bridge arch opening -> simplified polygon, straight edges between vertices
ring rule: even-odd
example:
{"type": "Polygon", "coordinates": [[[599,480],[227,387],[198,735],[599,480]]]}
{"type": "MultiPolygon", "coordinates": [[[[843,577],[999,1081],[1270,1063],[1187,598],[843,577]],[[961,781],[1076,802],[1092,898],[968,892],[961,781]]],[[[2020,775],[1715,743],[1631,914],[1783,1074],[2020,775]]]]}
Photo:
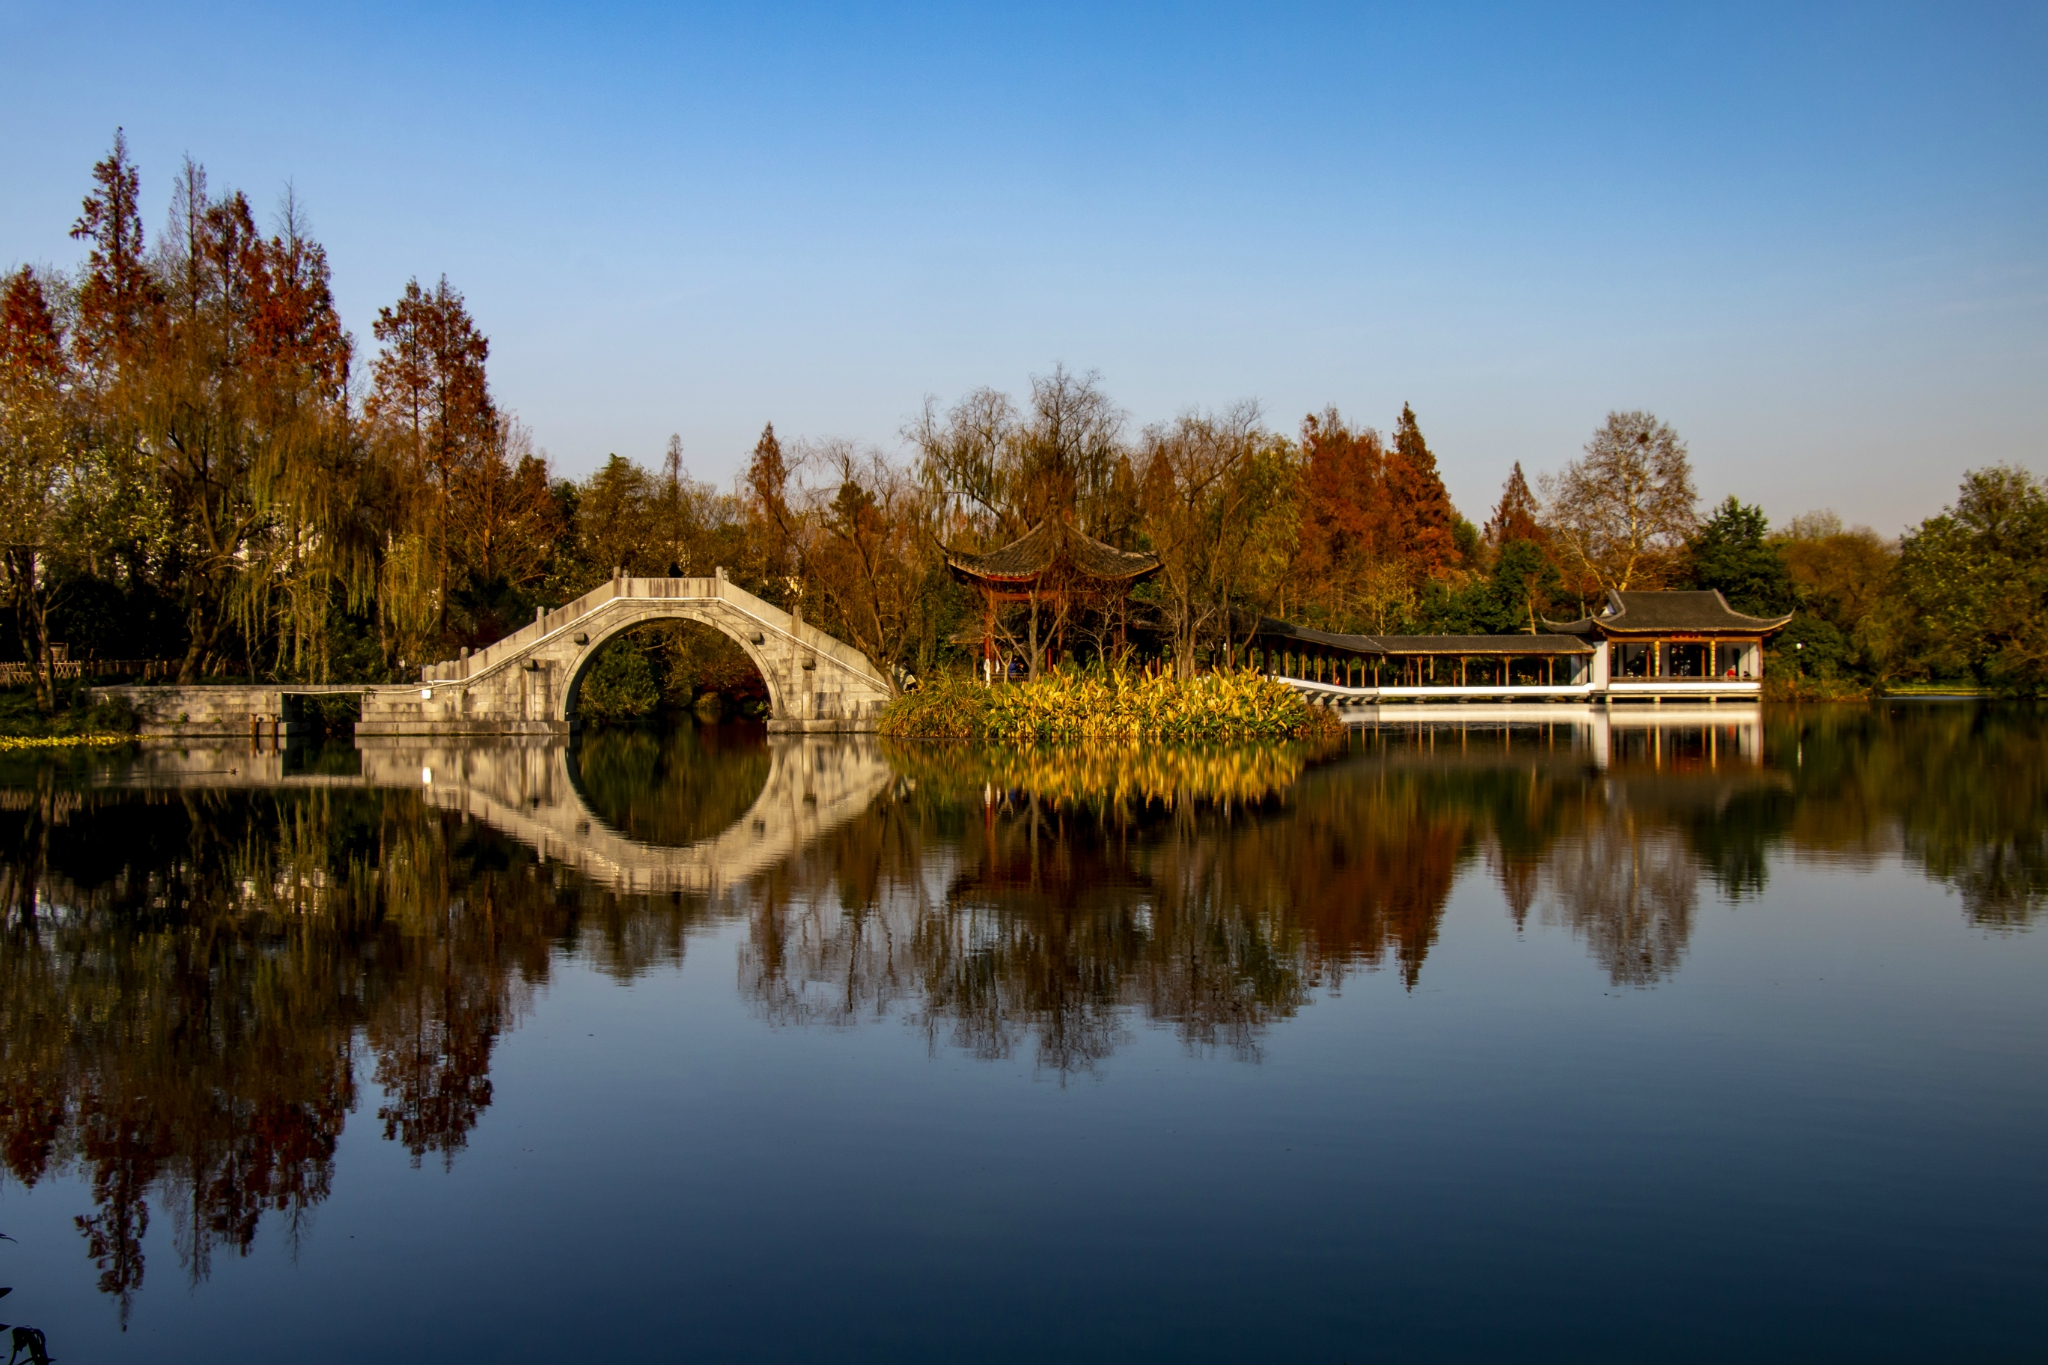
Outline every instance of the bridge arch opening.
{"type": "Polygon", "coordinates": [[[703,720],[764,721],[780,713],[776,686],[751,646],[724,625],[683,612],[669,611],[621,621],[589,640],[571,668],[563,699],[563,717],[573,728],[638,723],[690,713],[703,720]]]}

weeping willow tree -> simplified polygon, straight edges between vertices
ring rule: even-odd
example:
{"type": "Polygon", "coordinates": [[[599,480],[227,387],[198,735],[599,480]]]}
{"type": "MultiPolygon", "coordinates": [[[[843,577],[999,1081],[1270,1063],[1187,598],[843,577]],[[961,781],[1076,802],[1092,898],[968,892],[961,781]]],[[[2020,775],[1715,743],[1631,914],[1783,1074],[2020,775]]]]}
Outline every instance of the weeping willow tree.
{"type": "Polygon", "coordinates": [[[440,603],[438,563],[426,534],[416,531],[393,536],[387,542],[378,569],[377,607],[380,641],[385,654],[402,667],[424,661],[437,638],[440,603]]]}

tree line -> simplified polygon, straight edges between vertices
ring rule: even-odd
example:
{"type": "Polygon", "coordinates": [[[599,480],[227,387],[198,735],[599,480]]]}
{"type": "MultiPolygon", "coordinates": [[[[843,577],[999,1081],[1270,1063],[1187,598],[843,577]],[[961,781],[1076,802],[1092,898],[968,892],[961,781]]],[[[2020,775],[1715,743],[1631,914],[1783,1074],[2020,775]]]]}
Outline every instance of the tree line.
{"type": "MultiPolygon", "coordinates": [[[[335,310],[328,257],[290,196],[265,231],[241,191],[216,194],[194,161],[179,170],[165,231],[145,238],[138,172],[118,132],[70,230],[88,252],[76,272],[21,266],[0,280],[0,583],[8,614],[0,657],[33,663],[42,705],[55,704],[54,655],[176,659],[178,677],[383,682],[491,640],[624,570],[636,574],[708,574],[714,568],[857,645],[901,681],[967,665],[978,651],[980,607],[946,570],[945,550],[987,551],[1054,516],[1111,545],[1154,553],[1162,563],[1113,634],[1083,608],[1029,668],[1131,650],[1185,675],[1236,662],[1261,615],[1334,631],[1508,634],[1580,614],[1610,589],[1719,588],[1739,611],[1795,615],[1773,665],[1814,689],[1926,678],[2038,692],[2048,664],[2048,488],[2014,466],[1972,471],[1954,504],[1893,540],[1818,513],[1778,527],[1734,497],[1702,516],[1685,441],[1649,412],[1612,412],[1573,462],[1532,482],[1517,463],[1481,524],[1454,507],[1415,413],[1405,406],[1387,434],[1330,409],[1279,432],[1247,401],[1136,428],[1095,376],[1057,367],[1018,396],[987,387],[912,415],[897,455],[843,440],[782,441],[769,423],[730,492],[690,476],[678,438],[648,465],[614,455],[584,480],[562,479],[488,383],[489,342],[448,280],[413,281],[375,317],[367,363],[335,310]]],[[[632,647],[641,663],[613,681],[677,700],[746,668],[738,652],[672,630],[632,647]]]]}

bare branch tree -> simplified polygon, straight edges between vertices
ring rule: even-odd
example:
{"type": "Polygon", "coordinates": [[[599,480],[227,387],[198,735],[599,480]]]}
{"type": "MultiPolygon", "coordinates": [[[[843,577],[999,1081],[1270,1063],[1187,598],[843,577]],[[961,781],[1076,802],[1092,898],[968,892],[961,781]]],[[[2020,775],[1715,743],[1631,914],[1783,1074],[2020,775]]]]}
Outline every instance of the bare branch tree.
{"type": "Polygon", "coordinates": [[[1604,591],[1661,586],[1685,541],[1697,525],[1696,496],[1686,446],[1674,430],[1650,413],[1614,411],[1585,447],[1584,457],[1541,481],[1547,529],[1566,564],[1604,591]]]}

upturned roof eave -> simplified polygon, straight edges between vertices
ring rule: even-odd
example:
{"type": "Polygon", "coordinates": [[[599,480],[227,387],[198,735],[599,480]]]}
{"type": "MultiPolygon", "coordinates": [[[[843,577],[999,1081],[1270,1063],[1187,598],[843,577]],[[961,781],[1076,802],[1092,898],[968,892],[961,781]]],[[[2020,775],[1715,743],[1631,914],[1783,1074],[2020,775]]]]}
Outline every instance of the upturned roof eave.
{"type": "Polygon", "coordinates": [[[1790,621],[1791,615],[1778,618],[1752,618],[1751,622],[1722,625],[1675,625],[1630,627],[1592,618],[1584,622],[1558,623],[1545,620],[1544,624],[1554,633],[1581,636],[1596,630],[1611,636],[1657,636],[1727,634],[1734,635],[1768,634],[1781,629],[1790,621]]]}
{"type": "MultiPolygon", "coordinates": [[[[957,575],[980,582],[1026,585],[1044,576],[1052,568],[1050,564],[1033,572],[1025,573],[1007,573],[987,570],[959,562],[950,553],[947,557],[948,567],[957,575]]],[[[1083,570],[1085,577],[1103,581],[1140,581],[1158,572],[1161,566],[1154,564],[1116,573],[1083,570]]]]}
{"type": "Polygon", "coordinates": [[[959,577],[988,583],[1027,584],[1042,578],[1063,560],[1082,576],[1102,583],[1134,583],[1159,571],[1161,565],[1156,556],[1117,549],[1094,539],[1065,523],[1048,520],[1041,522],[1009,544],[984,554],[948,548],[943,551],[949,569],[959,577]],[[994,565],[1006,555],[1038,559],[1030,568],[994,565]]]}

